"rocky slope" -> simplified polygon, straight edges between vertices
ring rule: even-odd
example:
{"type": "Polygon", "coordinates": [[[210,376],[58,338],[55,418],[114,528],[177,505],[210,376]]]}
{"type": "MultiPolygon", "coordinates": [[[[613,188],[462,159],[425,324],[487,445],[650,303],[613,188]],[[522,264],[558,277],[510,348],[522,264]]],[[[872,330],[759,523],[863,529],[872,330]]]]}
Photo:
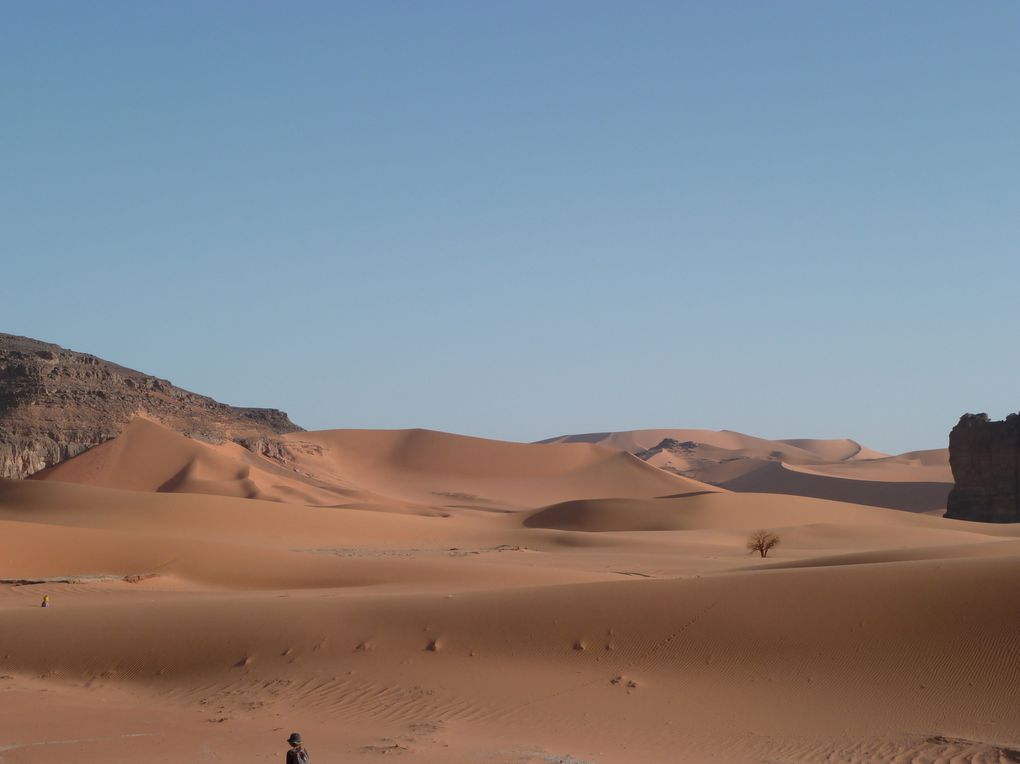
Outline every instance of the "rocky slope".
{"type": "Polygon", "coordinates": [[[1020,522],[1020,414],[1011,414],[1003,421],[991,421],[986,414],[964,414],[951,432],[949,446],[950,461],[955,482],[948,501],[946,517],[987,522],[1020,522]]]}
{"type": "Polygon", "coordinates": [[[303,429],[292,423],[285,413],[274,409],[233,407],[174,386],[169,382],[92,356],[28,338],[0,333],[0,477],[23,478],[117,436],[135,416],[147,417],[192,438],[214,442],[235,441],[255,451],[266,452],[276,447],[274,436],[303,429]]]}

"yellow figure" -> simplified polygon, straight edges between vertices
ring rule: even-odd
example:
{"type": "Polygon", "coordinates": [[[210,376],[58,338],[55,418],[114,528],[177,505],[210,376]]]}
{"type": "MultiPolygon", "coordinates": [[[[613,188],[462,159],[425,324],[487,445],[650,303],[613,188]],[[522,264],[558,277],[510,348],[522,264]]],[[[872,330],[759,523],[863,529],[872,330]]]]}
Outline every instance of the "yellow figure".
{"type": "Polygon", "coordinates": [[[50,607],[49,606],[49,595],[44,595],[41,605],[41,607],[46,608],[50,607]]]}

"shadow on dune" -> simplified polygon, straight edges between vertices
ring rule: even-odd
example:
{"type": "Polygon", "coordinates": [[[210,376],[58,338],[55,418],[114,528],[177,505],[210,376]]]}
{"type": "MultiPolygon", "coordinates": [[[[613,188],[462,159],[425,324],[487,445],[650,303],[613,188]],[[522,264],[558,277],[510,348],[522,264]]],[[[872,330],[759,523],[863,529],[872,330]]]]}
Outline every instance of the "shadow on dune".
{"type": "Polygon", "coordinates": [[[719,486],[737,492],[746,492],[797,495],[870,506],[889,508],[913,512],[925,512],[938,509],[944,509],[952,484],[939,482],[890,482],[848,479],[792,471],[777,463],[768,463],[759,468],[720,483],[719,486]]]}

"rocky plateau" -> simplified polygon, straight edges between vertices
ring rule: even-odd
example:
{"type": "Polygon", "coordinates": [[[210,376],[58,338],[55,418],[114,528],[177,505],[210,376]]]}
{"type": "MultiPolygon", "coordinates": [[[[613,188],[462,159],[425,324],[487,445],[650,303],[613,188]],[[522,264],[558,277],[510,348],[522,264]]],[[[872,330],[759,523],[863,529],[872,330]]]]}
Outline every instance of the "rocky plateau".
{"type": "Polygon", "coordinates": [[[272,455],[282,448],[274,436],[303,430],[277,409],[234,407],[172,385],[169,381],[111,363],[97,357],[33,339],[0,333],[0,478],[24,478],[117,436],[135,416],[147,417],[186,436],[214,443],[233,441],[261,454],[272,455]]]}

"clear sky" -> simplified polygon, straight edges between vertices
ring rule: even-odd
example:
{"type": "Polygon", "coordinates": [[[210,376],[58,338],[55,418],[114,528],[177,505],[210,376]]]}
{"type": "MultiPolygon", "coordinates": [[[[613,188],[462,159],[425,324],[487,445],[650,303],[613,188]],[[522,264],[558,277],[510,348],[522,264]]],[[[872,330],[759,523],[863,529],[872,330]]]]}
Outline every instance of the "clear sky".
{"type": "Polygon", "coordinates": [[[564,433],[652,427],[730,428],[766,437],[851,437],[888,452],[941,446],[962,411],[985,411],[997,417],[1020,408],[1020,4],[1014,0],[612,2],[557,0],[498,2],[62,2],[2,0],[0,37],[0,329],[84,350],[233,404],[281,407],[304,427],[421,427],[526,441],[564,433]]]}

